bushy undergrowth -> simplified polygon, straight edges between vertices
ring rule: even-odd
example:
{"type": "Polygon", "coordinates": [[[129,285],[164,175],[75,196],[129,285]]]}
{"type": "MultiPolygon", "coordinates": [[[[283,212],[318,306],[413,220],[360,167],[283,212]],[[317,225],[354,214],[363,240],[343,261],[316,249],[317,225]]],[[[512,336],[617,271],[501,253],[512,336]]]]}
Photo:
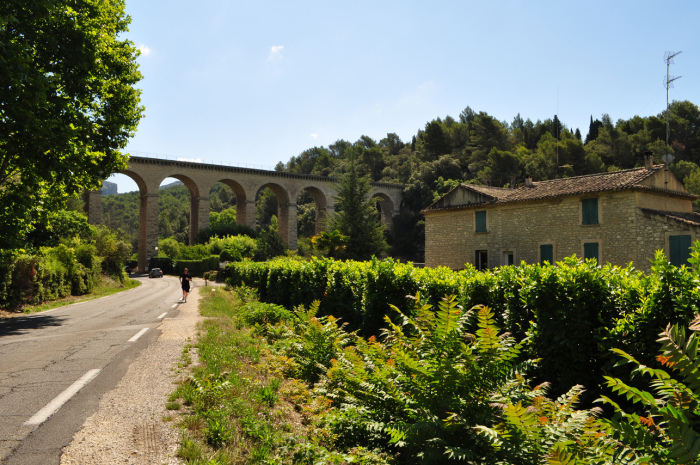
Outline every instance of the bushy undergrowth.
{"type": "MultiPolygon", "coordinates": [[[[266,333],[266,329],[294,317],[291,312],[277,306],[256,302],[254,293],[239,292],[237,297],[219,288],[204,298],[200,308],[206,319],[202,326],[203,334],[197,344],[200,362],[193,370],[191,375],[171,396],[171,403],[180,399],[187,410],[180,423],[186,429],[178,455],[189,464],[209,463],[226,464],[257,463],[358,463],[383,465],[389,463],[379,455],[361,447],[345,452],[334,450],[330,433],[306,422],[304,415],[297,411],[288,399],[311,399],[308,386],[295,380],[285,379],[264,367],[268,349],[262,338],[266,333]]],[[[304,404],[305,413],[319,412],[328,406],[326,402],[304,404]]]]}
{"type": "Polygon", "coordinates": [[[238,287],[236,303],[231,292],[213,292],[205,304],[206,332],[199,344],[201,364],[176,393],[193,412],[182,422],[188,429],[179,455],[190,463],[288,463],[441,464],[445,463],[514,464],[696,464],[700,450],[698,411],[700,376],[697,350],[700,319],[692,323],[689,338],[679,325],[669,326],[661,335],[662,353],[658,360],[675,372],[677,378],[661,369],[646,367],[618,348],[615,357],[636,366],[635,373],[652,376],[654,395],[614,377],[607,377],[608,390],[603,400],[616,411],[609,416],[600,408],[584,409],[578,405],[585,387],[574,384],[560,397],[551,397],[549,383],[532,385],[529,374],[538,362],[521,358],[527,343],[499,330],[493,310],[479,305],[465,312],[454,297],[444,297],[436,308],[416,297],[410,310],[392,309],[380,336],[365,338],[344,329],[343,323],[331,316],[319,316],[319,302],[289,311],[274,305],[255,303],[255,291],[238,287]],[[644,415],[625,411],[618,402],[626,398],[644,407],[644,415]]]}
{"type": "Polygon", "coordinates": [[[35,305],[50,300],[58,299],[71,295],[83,295],[91,293],[98,282],[102,269],[102,258],[98,256],[95,245],[78,242],[71,244],[62,244],[55,247],[43,247],[33,254],[28,253],[23,250],[10,250],[0,251],[0,265],[2,275],[0,286],[0,307],[7,309],[16,309],[26,305],[35,305]]]}
{"type": "Polygon", "coordinates": [[[390,305],[405,309],[408,295],[420,294],[426,303],[436,306],[444,295],[454,295],[462,309],[484,304],[493,310],[495,324],[518,340],[529,338],[521,358],[542,359],[532,376],[537,380],[551,382],[551,394],[557,397],[568,392],[571,386],[582,385],[587,388],[580,401],[586,406],[599,396],[604,374],[612,376],[627,376],[630,368],[618,366],[609,349],[616,347],[624,349],[643,363],[653,364],[658,330],[668,323],[686,325],[700,309],[700,287],[698,245],[692,251],[693,268],[671,266],[660,251],[653,262],[650,275],[631,267],[597,266],[594,261],[583,262],[574,256],[554,265],[524,264],[480,272],[471,267],[455,272],[445,268],[416,268],[411,265],[376,259],[366,262],[339,261],[314,258],[309,261],[282,259],[261,263],[246,261],[231,264],[224,272],[229,284],[250,286],[256,290],[261,300],[288,308],[310,305],[319,300],[318,316],[332,315],[363,336],[379,335],[386,316],[395,317],[389,311],[390,305]]]}

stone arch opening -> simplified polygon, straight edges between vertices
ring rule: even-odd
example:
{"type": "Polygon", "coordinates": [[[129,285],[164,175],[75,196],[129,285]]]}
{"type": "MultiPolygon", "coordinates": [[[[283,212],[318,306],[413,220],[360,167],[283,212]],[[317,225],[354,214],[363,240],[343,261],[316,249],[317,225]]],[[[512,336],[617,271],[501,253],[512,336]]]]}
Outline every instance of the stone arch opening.
{"type": "Polygon", "coordinates": [[[158,204],[157,225],[158,237],[174,237],[177,241],[190,245],[194,244],[202,219],[200,215],[200,189],[196,182],[186,176],[179,174],[172,174],[162,179],[158,187],[158,204]],[[189,195],[189,211],[182,212],[174,203],[168,203],[166,195],[172,195],[180,198],[184,195],[189,195]]]}
{"type": "Polygon", "coordinates": [[[216,201],[213,194],[216,190],[220,202],[225,206],[226,197],[233,195],[233,199],[229,199],[228,204],[231,208],[235,208],[236,214],[236,220],[237,224],[251,226],[251,221],[255,220],[254,215],[251,217],[248,199],[244,187],[238,182],[234,180],[226,178],[218,181],[212,188],[210,192],[210,207],[212,211],[216,211],[216,208],[211,208],[216,201]]]}
{"type": "Polygon", "coordinates": [[[255,203],[256,205],[256,220],[258,228],[262,229],[270,224],[270,219],[273,214],[277,216],[278,224],[278,231],[280,235],[290,248],[296,248],[296,211],[290,216],[290,209],[296,209],[296,205],[291,205],[288,192],[282,186],[272,183],[266,183],[257,190],[255,203]],[[290,228],[290,221],[294,223],[294,228],[290,228]]]}
{"type": "Polygon", "coordinates": [[[390,197],[383,193],[377,193],[372,196],[372,199],[376,199],[378,211],[380,212],[381,219],[382,223],[387,229],[391,229],[394,209],[394,204],[390,197]]]}
{"type": "Polygon", "coordinates": [[[326,229],[328,214],[327,215],[328,202],[325,193],[316,187],[309,186],[302,189],[296,199],[297,211],[297,233],[299,238],[303,237],[308,238],[318,234],[326,229]]]}
{"type": "MultiPolygon", "coordinates": [[[[129,233],[135,232],[136,243],[131,245],[137,249],[137,270],[144,273],[149,253],[149,241],[154,242],[149,233],[149,224],[148,220],[149,202],[149,194],[154,194],[149,191],[149,185],[142,176],[131,170],[127,169],[119,172],[135,182],[138,188],[137,192],[139,205],[137,225],[133,225],[136,231],[126,231],[129,233]]],[[[106,222],[98,221],[104,224],[108,227],[113,227],[108,218],[106,222]]],[[[150,246],[154,248],[157,243],[157,237],[156,242],[150,246]]],[[[102,207],[107,207],[109,206],[102,203],[102,207]]]]}

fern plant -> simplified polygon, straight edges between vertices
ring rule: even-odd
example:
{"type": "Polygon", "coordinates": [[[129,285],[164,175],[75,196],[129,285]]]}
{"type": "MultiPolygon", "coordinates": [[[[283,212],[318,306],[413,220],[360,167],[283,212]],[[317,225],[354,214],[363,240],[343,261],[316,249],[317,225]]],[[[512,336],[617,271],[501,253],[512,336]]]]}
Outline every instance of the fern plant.
{"type": "Polygon", "coordinates": [[[279,328],[283,328],[283,334],[278,334],[277,352],[286,359],[285,374],[315,384],[331,365],[332,361],[356,338],[355,334],[344,331],[345,324],[341,324],[339,319],[332,316],[317,316],[320,302],[315,300],[307,310],[304,306],[297,307],[294,312],[295,317],[276,327],[267,326],[267,332],[271,334],[278,332],[279,328]]]}
{"type": "Polygon", "coordinates": [[[550,386],[546,383],[530,390],[524,378],[518,377],[512,382],[516,385],[503,390],[494,396],[494,404],[499,406],[502,411],[501,420],[493,428],[483,425],[477,427],[483,436],[490,441],[499,458],[499,463],[508,464],[556,465],[561,464],[591,464],[632,463],[637,457],[632,453],[618,455],[618,445],[609,428],[597,419],[603,411],[599,408],[584,410],[576,408],[584,388],[579,385],[573,387],[565,394],[553,401],[545,396],[550,386]]]}
{"type": "Polygon", "coordinates": [[[431,306],[422,303],[417,294],[415,307],[410,316],[393,307],[397,317],[384,319],[388,327],[383,333],[383,341],[358,339],[356,345],[348,347],[332,364],[318,390],[335,402],[344,418],[353,418],[352,423],[334,422],[335,433],[342,444],[344,434],[375,441],[364,445],[383,448],[401,457],[403,463],[442,463],[467,460],[483,464],[492,451],[490,444],[475,428],[478,424],[492,424],[499,410],[491,403],[492,395],[520,371],[515,363],[522,346],[506,335],[499,335],[490,309],[481,306],[465,312],[457,304],[454,296],[444,298],[435,312],[431,306]],[[466,331],[473,318],[479,330],[473,335],[466,331]]]}
{"type": "Polygon", "coordinates": [[[700,464],[700,356],[698,352],[700,316],[696,316],[688,329],[692,332],[688,338],[685,331],[679,324],[669,325],[660,335],[661,355],[656,358],[679,378],[674,378],[665,370],[652,368],[641,364],[633,357],[621,350],[612,350],[623,358],[622,363],[631,363],[636,367],[633,373],[652,377],[651,386],[655,394],[631,386],[616,378],[606,377],[608,387],[631,402],[641,405],[646,411],[646,416],[626,412],[616,403],[608,397],[603,396],[602,401],[612,406],[616,412],[615,417],[607,421],[626,450],[633,450],[643,455],[643,459],[658,464],[700,464]]]}

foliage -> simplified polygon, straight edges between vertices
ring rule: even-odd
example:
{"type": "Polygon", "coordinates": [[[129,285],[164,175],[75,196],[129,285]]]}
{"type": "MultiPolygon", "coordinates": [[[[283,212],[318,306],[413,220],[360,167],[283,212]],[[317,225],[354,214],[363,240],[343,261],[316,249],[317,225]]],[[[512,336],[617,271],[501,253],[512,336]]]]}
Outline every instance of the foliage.
{"type": "Polygon", "coordinates": [[[601,401],[614,407],[616,414],[614,418],[605,420],[615,432],[625,449],[639,451],[651,462],[661,464],[696,464],[700,455],[700,377],[698,351],[698,333],[700,329],[700,314],[691,323],[688,329],[692,332],[688,338],[684,329],[678,324],[669,325],[660,333],[661,355],[656,358],[678,377],[673,377],[665,370],[654,368],[641,363],[634,357],[619,349],[613,351],[623,359],[622,363],[629,363],[634,366],[633,375],[650,376],[653,393],[635,387],[617,378],[606,376],[607,386],[615,393],[644,408],[646,416],[626,411],[609,397],[603,396],[601,401]]]}
{"type": "Polygon", "coordinates": [[[388,248],[384,236],[384,232],[375,203],[367,199],[370,189],[369,182],[359,174],[356,162],[356,151],[362,153],[363,149],[353,148],[348,159],[347,171],[341,178],[337,187],[336,206],[336,214],[329,220],[331,230],[337,230],[339,234],[348,237],[346,249],[342,252],[341,256],[353,259],[365,260],[370,258],[374,255],[381,256],[388,248]]]}
{"type": "Polygon", "coordinates": [[[119,239],[115,234],[105,227],[99,227],[95,243],[97,250],[99,256],[103,257],[102,265],[102,269],[104,273],[114,276],[122,276],[124,264],[131,255],[132,250],[131,245],[126,242],[119,239]]]}
{"type": "Polygon", "coordinates": [[[173,269],[174,274],[179,275],[183,273],[185,268],[187,268],[190,274],[194,276],[202,277],[206,271],[219,270],[219,256],[213,255],[206,258],[191,260],[177,260],[174,262],[173,269]]]}
{"type": "MultiPolygon", "coordinates": [[[[358,262],[313,258],[305,262],[283,259],[262,263],[246,261],[231,264],[223,272],[226,282],[234,286],[245,285],[254,288],[262,301],[292,308],[301,305],[308,307],[315,300],[319,301],[319,316],[332,315],[347,324],[347,329],[366,337],[380,334],[389,305],[404,307],[407,296],[420,292],[426,303],[437,305],[443,295],[455,295],[463,309],[485,304],[493,309],[496,323],[519,340],[528,338],[524,357],[543,360],[533,372],[536,382],[551,382],[550,394],[557,399],[575,385],[583,385],[587,388],[580,400],[585,407],[599,396],[604,374],[623,377],[629,375],[626,367],[617,366],[609,351],[613,347],[621,347],[645,363],[654,363],[652,353],[658,331],[664,320],[686,324],[700,305],[697,268],[670,267],[663,255],[659,255],[649,276],[631,267],[622,268],[610,266],[600,268],[572,257],[554,265],[520,265],[479,272],[472,268],[456,272],[443,268],[418,268],[388,259],[358,262]]],[[[692,255],[697,257],[697,244],[692,255]]]]}
{"type": "Polygon", "coordinates": [[[63,244],[56,247],[43,247],[37,254],[31,255],[21,250],[3,252],[0,256],[3,272],[3,283],[0,287],[0,308],[11,310],[21,309],[24,305],[37,305],[49,300],[59,299],[71,295],[84,295],[92,292],[99,279],[102,260],[98,255],[95,246],[78,242],[63,244]]]}
{"type": "MultiPolygon", "coordinates": [[[[516,115],[510,123],[500,121],[483,111],[478,112],[468,107],[456,119],[448,116],[430,121],[405,144],[394,132],[377,141],[363,135],[355,142],[339,140],[327,147],[313,147],[276,166],[277,171],[318,175],[341,179],[351,176],[369,181],[405,184],[402,200],[387,239],[392,257],[417,262],[424,262],[424,218],[420,212],[437,198],[459,183],[473,183],[513,188],[522,184],[527,173],[537,181],[644,166],[644,153],[652,152],[658,164],[663,153],[674,152],[677,161],[670,167],[691,192],[700,194],[700,108],[687,100],[670,104],[671,147],[665,146],[665,114],[618,120],[615,124],[607,114],[593,119],[583,142],[580,129],[570,128],[556,117],[533,121],[516,115]]],[[[185,244],[188,240],[189,194],[184,186],[161,190],[159,205],[160,237],[174,237],[185,244]]],[[[103,203],[103,217],[113,228],[120,227],[135,235],[138,218],[138,192],[106,197],[103,203]],[[114,205],[107,209],[105,204],[122,196],[129,199],[129,206],[114,205]]],[[[296,197],[298,237],[311,237],[315,232],[315,205],[312,197],[306,191],[296,197]]],[[[261,227],[266,227],[273,216],[278,214],[278,199],[271,189],[265,188],[256,195],[256,220],[261,227]]],[[[211,190],[211,212],[218,214],[235,205],[235,195],[217,183],[211,190]]],[[[197,236],[197,243],[205,243],[211,235],[253,234],[239,225],[235,231],[208,232],[197,236]]],[[[341,234],[349,235],[348,231],[338,228],[341,234]]]]}
{"type": "MultiPolygon", "coordinates": [[[[255,291],[241,287],[236,293],[242,301],[230,302],[232,292],[211,293],[206,302],[220,302],[215,309],[205,303],[205,333],[198,347],[202,363],[192,378],[177,389],[170,401],[180,398],[192,409],[187,446],[180,450],[199,459],[216,455],[225,463],[234,463],[230,452],[245,460],[275,463],[444,463],[459,462],[493,464],[584,464],[697,463],[698,450],[697,344],[700,316],[691,324],[692,335],[687,338],[677,325],[662,332],[663,353],[658,359],[680,377],[674,380],[665,371],[639,364],[634,357],[616,349],[624,359],[637,367],[634,373],[653,376],[654,395],[612,377],[607,377],[610,388],[649,410],[642,415],[624,410],[607,397],[604,401],[617,410],[615,417],[605,417],[603,409],[580,409],[583,387],[576,384],[554,400],[548,398],[549,383],[530,387],[526,374],[534,364],[523,359],[527,341],[517,343],[511,335],[498,333],[496,312],[480,305],[465,313],[454,296],[442,299],[436,311],[416,297],[413,310],[405,314],[394,307],[391,319],[386,317],[382,339],[364,339],[345,331],[336,318],[319,316],[320,303],[296,309],[293,315],[280,307],[255,304],[255,291]],[[253,332],[274,345],[269,351],[251,348],[245,321],[253,324],[253,332]],[[285,421],[292,410],[297,418],[292,429],[285,421]],[[279,378],[280,374],[303,377],[303,381],[279,378]]],[[[621,283],[632,275],[609,280],[621,283]]],[[[566,274],[584,272],[580,269],[567,270],[566,274]]]]}
{"type": "Polygon", "coordinates": [[[81,194],[84,189],[96,189],[109,174],[126,166],[126,156],[119,153],[135,130],[144,110],[139,106],[140,92],[134,85],[142,78],[135,63],[138,52],[131,42],[120,37],[127,29],[130,19],[125,13],[123,0],[75,2],[40,0],[30,2],[10,0],[0,5],[0,95],[0,105],[3,109],[0,127],[0,200],[4,209],[0,219],[0,247],[17,246],[36,223],[49,221],[48,213],[63,205],[66,199],[81,194]]]}
{"type": "MultiPolygon", "coordinates": [[[[246,298],[242,301],[221,287],[218,292],[204,294],[200,309],[205,319],[202,323],[202,333],[197,342],[198,364],[192,367],[192,375],[179,385],[170,398],[171,402],[180,400],[189,407],[182,415],[181,426],[187,429],[178,455],[192,463],[362,463],[368,465],[385,465],[394,462],[391,458],[359,447],[345,452],[337,451],[328,432],[301,419],[301,414],[290,407],[289,399],[308,399],[311,395],[303,383],[283,379],[266,371],[264,343],[260,338],[251,337],[249,328],[240,326],[242,314],[249,314],[251,299],[248,290],[242,289],[234,294],[246,298]]],[[[311,409],[322,409],[322,404],[306,409],[303,415],[312,414],[311,409]]],[[[262,313],[268,314],[273,308],[268,306],[262,313]]]]}
{"type": "Polygon", "coordinates": [[[287,318],[287,324],[279,338],[279,346],[278,351],[286,358],[287,362],[284,371],[286,375],[312,383],[317,382],[326,371],[341,354],[342,350],[356,339],[354,334],[344,331],[344,326],[334,316],[317,316],[320,302],[316,301],[307,309],[301,305],[295,309],[296,318],[287,318]]]}
{"type": "Polygon", "coordinates": [[[284,241],[278,231],[278,224],[276,216],[273,216],[271,220],[270,225],[262,230],[256,242],[256,247],[254,259],[258,261],[264,261],[284,254],[287,249],[287,247],[284,241]]]}
{"type": "MultiPolygon", "coordinates": [[[[358,341],[356,346],[348,348],[333,364],[322,388],[341,410],[352,411],[363,420],[359,423],[371,438],[373,430],[384,433],[383,447],[409,457],[417,457],[420,463],[446,463],[452,461],[476,461],[488,455],[488,444],[475,428],[479,424],[491,424],[497,412],[491,401],[492,394],[500,389],[517,372],[516,363],[521,347],[508,336],[498,336],[498,329],[494,326],[493,313],[486,307],[477,308],[474,312],[464,312],[458,307],[454,296],[445,298],[436,312],[416,296],[416,305],[411,316],[402,313],[395,307],[399,322],[395,324],[387,318],[388,327],[381,343],[374,340],[358,341]],[[474,335],[467,330],[471,318],[476,320],[478,329],[474,335]]],[[[342,435],[342,429],[336,425],[336,434],[342,435]]]]}
{"type": "Polygon", "coordinates": [[[349,237],[342,235],[337,229],[332,231],[324,231],[317,235],[312,237],[311,241],[314,247],[323,251],[324,251],[326,256],[332,258],[337,258],[340,251],[346,250],[349,237]]]}
{"type": "Polygon", "coordinates": [[[516,376],[513,381],[493,397],[494,404],[501,409],[500,421],[494,426],[478,425],[479,433],[489,441],[494,450],[493,455],[499,456],[498,464],[540,464],[544,465],[565,464],[592,464],[633,463],[637,456],[631,451],[619,452],[619,444],[609,428],[597,418],[603,414],[602,409],[580,410],[577,405],[584,387],[578,385],[573,387],[566,393],[555,400],[546,397],[548,383],[543,384],[531,389],[527,386],[523,377],[516,376]]]}
{"type": "Polygon", "coordinates": [[[53,246],[57,246],[61,239],[77,237],[87,241],[94,240],[97,235],[97,229],[88,223],[87,218],[84,214],[75,211],[59,210],[48,213],[46,221],[35,225],[33,230],[26,236],[26,245],[30,247],[53,246]]]}

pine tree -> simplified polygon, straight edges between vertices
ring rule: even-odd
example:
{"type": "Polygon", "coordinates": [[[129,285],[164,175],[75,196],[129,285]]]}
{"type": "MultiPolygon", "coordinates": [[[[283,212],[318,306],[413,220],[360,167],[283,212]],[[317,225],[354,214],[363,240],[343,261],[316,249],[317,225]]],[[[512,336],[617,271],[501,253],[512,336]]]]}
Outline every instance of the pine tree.
{"type": "Polygon", "coordinates": [[[370,188],[369,180],[359,177],[356,162],[356,152],[353,148],[349,154],[347,172],[341,178],[337,189],[338,193],[335,197],[336,205],[336,213],[330,222],[329,230],[338,230],[340,234],[348,237],[347,248],[341,255],[351,259],[362,260],[370,259],[374,254],[378,256],[386,252],[388,246],[384,237],[384,228],[381,223],[375,201],[367,198],[370,188]]]}

